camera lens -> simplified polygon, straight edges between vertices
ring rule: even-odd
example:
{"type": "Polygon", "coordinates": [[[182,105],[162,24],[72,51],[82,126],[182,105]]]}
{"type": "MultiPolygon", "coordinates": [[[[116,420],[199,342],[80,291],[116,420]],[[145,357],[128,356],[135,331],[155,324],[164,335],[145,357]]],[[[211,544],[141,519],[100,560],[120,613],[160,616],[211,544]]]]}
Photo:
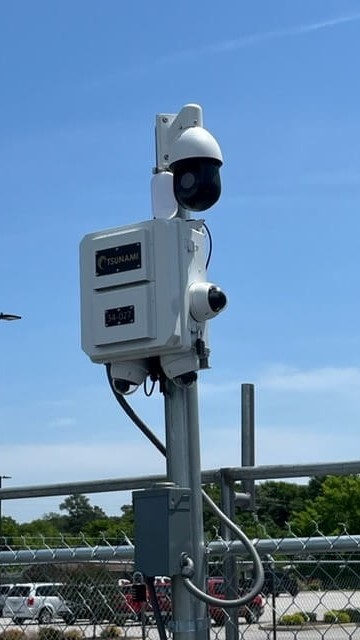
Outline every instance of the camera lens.
{"type": "Polygon", "coordinates": [[[122,379],[113,379],[113,384],[117,393],[121,394],[125,394],[129,391],[131,383],[129,381],[122,379]]]}
{"type": "Polygon", "coordinates": [[[226,306],[227,300],[225,293],[217,286],[211,286],[208,292],[208,302],[211,309],[214,313],[218,313],[226,306]]]}
{"type": "Polygon", "coordinates": [[[219,170],[221,163],[219,160],[212,158],[187,158],[189,159],[175,161],[171,167],[174,177],[174,193],[177,201],[183,208],[195,211],[202,211],[207,209],[216,203],[220,196],[221,190],[221,186],[219,170]]]}

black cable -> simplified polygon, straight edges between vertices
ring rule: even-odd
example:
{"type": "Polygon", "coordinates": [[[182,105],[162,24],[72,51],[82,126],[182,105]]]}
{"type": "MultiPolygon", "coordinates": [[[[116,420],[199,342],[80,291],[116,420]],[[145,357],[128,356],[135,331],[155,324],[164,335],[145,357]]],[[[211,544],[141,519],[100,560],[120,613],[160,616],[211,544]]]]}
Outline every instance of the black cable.
{"type": "MultiPolygon", "coordinates": [[[[202,496],[216,515],[236,534],[245,547],[252,558],[256,571],[256,576],[255,583],[247,594],[235,600],[221,600],[213,597],[203,592],[193,584],[190,578],[186,574],[186,565],[185,568],[184,583],[187,589],[194,595],[204,601],[218,606],[231,607],[244,605],[251,601],[261,590],[264,580],[264,570],[259,556],[254,546],[250,541],[242,530],[225,515],[203,489],[201,489],[202,496]]],[[[111,365],[107,362],[106,367],[107,375],[110,385],[117,400],[126,413],[130,418],[150,440],[159,451],[166,457],[166,448],[145,423],[140,418],[131,407],[123,396],[115,390],[111,376],[111,365]]],[[[185,560],[192,562],[189,557],[185,560]]]]}
{"type": "Polygon", "coordinates": [[[164,445],[135,412],[129,404],[123,395],[116,391],[114,387],[113,382],[111,376],[111,364],[107,362],[106,369],[107,377],[111,388],[116,399],[125,412],[128,416],[142,432],[162,454],[162,455],[166,456],[166,449],[164,445]]]}
{"type": "Polygon", "coordinates": [[[144,579],[147,586],[151,604],[155,617],[157,627],[159,634],[160,640],[168,640],[164,623],[155,588],[154,583],[154,577],[144,576],[144,579]]]}
{"type": "Polygon", "coordinates": [[[212,254],[213,245],[212,236],[209,228],[205,222],[203,220],[203,225],[206,230],[208,236],[209,242],[209,250],[206,262],[206,269],[208,268],[212,254]]]}
{"type": "Polygon", "coordinates": [[[145,378],[144,383],[144,392],[147,397],[149,397],[152,395],[155,388],[156,380],[153,380],[149,391],[147,388],[147,378],[145,378]]]}

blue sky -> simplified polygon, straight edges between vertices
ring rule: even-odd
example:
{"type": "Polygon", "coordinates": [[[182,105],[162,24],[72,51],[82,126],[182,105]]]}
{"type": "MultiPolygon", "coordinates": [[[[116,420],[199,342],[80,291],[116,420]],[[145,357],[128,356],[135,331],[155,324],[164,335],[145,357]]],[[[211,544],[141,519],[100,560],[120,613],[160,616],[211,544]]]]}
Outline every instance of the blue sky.
{"type": "MultiPolygon", "coordinates": [[[[348,0],[327,0],[175,3],[78,0],[53,3],[38,0],[2,4],[0,12],[0,179],[1,251],[0,310],[23,315],[21,322],[1,323],[0,422],[1,426],[0,473],[11,475],[8,486],[163,473],[164,461],[120,412],[108,388],[102,367],[92,364],[80,349],[78,244],[85,233],[151,218],[150,182],[154,156],[154,122],[156,112],[177,112],[186,102],[197,102],[203,106],[205,126],[217,137],[223,151],[222,198],[206,216],[215,244],[208,278],[223,286],[229,297],[228,309],[211,323],[212,370],[200,373],[202,467],[209,468],[240,465],[240,386],[243,381],[256,383],[256,460],[258,464],[352,460],[359,457],[360,379],[359,247],[360,141],[358,62],[360,53],[360,3],[348,0]]],[[[4,502],[3,511],[22,522],[56,509],[62,498],[4,502]]],[[[147,400],[141,390],[131,398],[137,411],[163,438],[163,404],[159,394],[147,400]]],[[[129,496],[111,494],[90,498],[114,515],[129,496]]]]}

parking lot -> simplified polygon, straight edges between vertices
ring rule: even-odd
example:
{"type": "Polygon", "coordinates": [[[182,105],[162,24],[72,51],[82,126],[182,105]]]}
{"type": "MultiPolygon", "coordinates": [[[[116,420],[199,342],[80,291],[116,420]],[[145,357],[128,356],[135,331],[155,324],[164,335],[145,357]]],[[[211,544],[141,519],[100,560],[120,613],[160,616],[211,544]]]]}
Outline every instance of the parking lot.
{"type": "MultiPolygon", "coordinates": [[[[294,598],[289,595],[281,595],[275,599],[276,621],[285,613],[293,613],[297,611],[315,612],[318,623],[306,625],[301,628],[287,628],[276,625],[276,636],[282,640],[294,640],[298,638],[305,640],[319,640],[323,638],[327,640],[335,640],[360,639],[360,628],[353,624],[337,625],[328,625],[321,622],[326,612],[335,609],[342,609],[347,607],[360,608],[360,591],[341,591],[309,591],[300,593],[294,598]]],[[[266,640],[274,637],[272,599],[269,595],[264,613],[259,624],[248,625],[243,619],[239,619],[239,638],[246,640],[266,640]]],[[[150,640],[158,640],[158,633],[156,627],[147,626],[143,630],[141,625],[130,624],[123,627],[125,638],[143,638],[144,636],[150,640]]],[[[99,637],[102,629],[108,625],[95,625],[85,624],[75,625],[82,630],[86,638],[99,637]]],[[[211,640],[225,640],[225,628],[212,626],[210,633],[211,640]]],[[[2,618],[0,624],[1,631],[15,627],[10,618],[2,618]]],[[[33,633],[37,631],[38,627],[37,623],[28,623],[21,626],[25,630],[29,630],[33,633]]],[[[58,619],[53,625],[66,629],[66,625],[58,619]]]]}
{"type": "MultiPolygon", "coordinates": [[[[318,622],[322,620],[326,611],[343,609],[348,607],[355,608],[360,608],[360,591],[306,591],[300,593],[295,597],[288,595],[282,595],[276,598],[275,602],[277,618],[286,613],[293,613],[297,611],[310,612],[316,612],[318,622]]],[[[271,623],[272,616],[271,597],[268,597],[267,604],[264,614],[261,619],[261,624],[267,623],[271,623]]]]}

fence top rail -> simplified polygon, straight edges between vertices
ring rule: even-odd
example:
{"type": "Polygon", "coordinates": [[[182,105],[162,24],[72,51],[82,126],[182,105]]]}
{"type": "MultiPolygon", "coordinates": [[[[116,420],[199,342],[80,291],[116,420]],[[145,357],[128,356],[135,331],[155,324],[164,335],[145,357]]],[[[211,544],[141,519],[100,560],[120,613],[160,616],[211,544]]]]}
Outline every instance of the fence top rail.
{"type": "MultiPolygon", "coordinates": [[[[250,479],[259,480],[308,477],[330,475],[347,475],[360,473],[360,460],[355,461],[288,465],[267,465],[206,470],[201,473],[202,484],[206,484],[218,482],[223,475],[231,481],[250,479]]],[[[156,483],[167,481],[166,475],[151,475],[125,478],[118,478],[39,485],[30,485],[21,487],[9,487],[0,489],[0,500],[19,499],[66,495],[80,493],[84,494],[109,492],[114,491],[126,491],[152,487],[156,483]]]]}
{"type": "Polygon", "coordinates": [[[262,465],[250,467],[237,467],[227,468],[219,471],[227,474],[230,479],[235,480],[250,479],[257,480],[305,477],[332,475],[351,475],[360,473],[360,460],[351,461],[316,463],[311,463],[287,465],[262,465]]]}
{"type": "MultiPolygon", "coordinates": [[[[258,539],[253,541],[257,550],[261,556],[270,554],[280,553],[286,555],[319,554],[324,553],[348,553],[359,552],[360,548],[360,535],[325,536],[321,535],[307,538],[302,537],[258,539]]],[[[210,556],[229,554],[247,555],[245,549],[242,543],[238,541],[231,541],[220,540],[211,542],[208,546],[207,550],[210,556]]]]}
{"type": "MultiPolygon", "coordinates": [[[[116,561],[134,560],[135,547],[128,545],[113,546],[109,544],[107,545],[67,547],[66,548],[14,549],[8,547],[7,551],[0,551],[0,565],[21,564],[57,563],[65,562],[116,561]]],[[[340,536],[321,536],[304,538],[259,539],[253,540],[260,555],[281,553],[290,556],[294,555],[330,553],[336,554],[359,552],[360,548],[360,535],[344,535],[340,536]]],[[[205,549],[210,557],[225,556],[229,554],[247,557],[247,551],[241,542],[235,541],[216,540],[209,543],[205,549]]]]}

